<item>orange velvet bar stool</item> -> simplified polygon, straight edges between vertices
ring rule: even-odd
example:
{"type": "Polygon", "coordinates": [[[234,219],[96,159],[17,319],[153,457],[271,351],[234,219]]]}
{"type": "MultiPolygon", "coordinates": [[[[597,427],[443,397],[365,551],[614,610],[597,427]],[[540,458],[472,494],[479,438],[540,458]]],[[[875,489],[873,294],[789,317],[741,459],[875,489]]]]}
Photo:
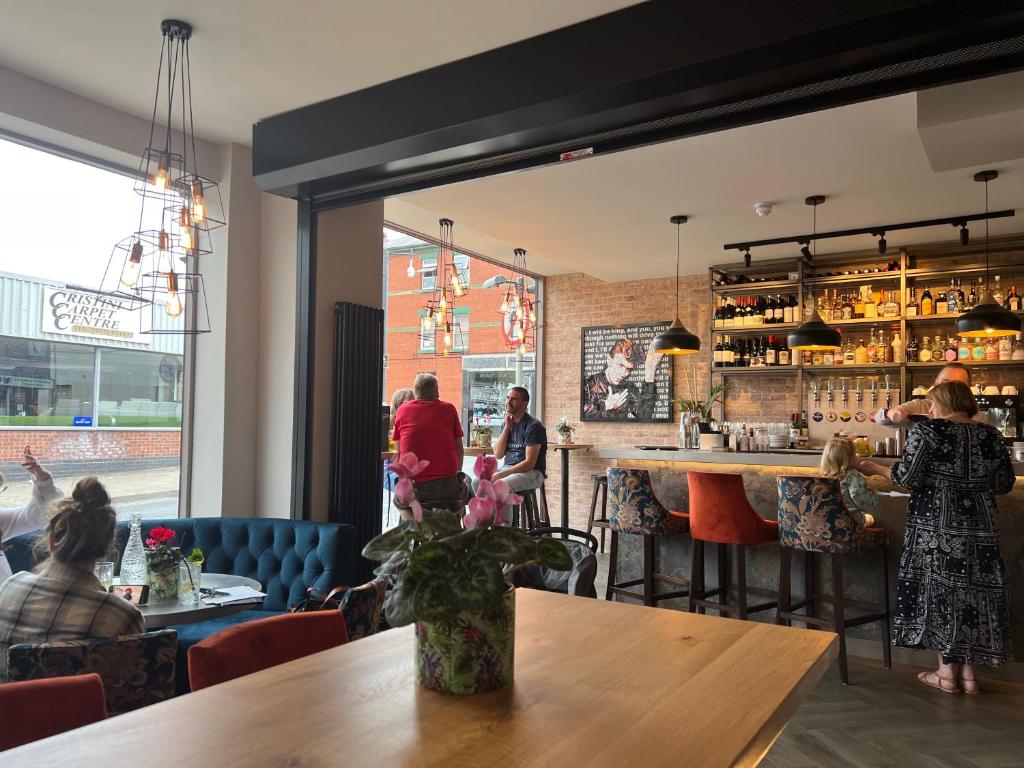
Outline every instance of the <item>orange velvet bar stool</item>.
{"type": "Polygon", "coordinates": [[[614,594],[641,599],[645,605],[652,606],[662,600],[688,596],[689,590],[678,590],[665,593],[656,593],[655,582],[659,581],[675,585],[690,586],[688,581],[657,572],[655,563],[657,537],[684,534],[688,531],[688,519],[686,513],[668,510],[658,500],[654,493],[649,472],[641,469],[609,468],[607,472],[608,484],[610,547],[610,559],[606,600],[612,600],[614,594]],[[643,542],[642,578],[616,583],[619,535],[641,535],[643,542]],[[643,584],[642,593],[628,589],[643,584]]]}
{"type": "Polygon", "coordinates": [[[0,750],[6,750],[103,720],[107,717],[103,684],[99,676],[94,674],[58,677],[0,684],[0,750]]]}
{"type": "Polygon", "coordinates": [[[774,591],[747,586],[745,550],[747,546],[778,541],[778,527],[777,522],[761,518],[749,503],[744,488],[742,475],[736,474],[687,471],[690,503],[690,531],[694,544],[691,569],[690,611],[710,609],[745,620],[748,614],[776,608],[777,601],[748,606],[747,594],[776,595],[774,591]],[[714,589],[706,589],[704,567],[705,542],[718,544],[718,583],[714,589]],[[737,566],[737,605],[729,605],[728,551],[731,546],[735,551],[737,566]],[[707,599],[716,596],[718,601],[707,599]]]}
{"type": "Polygon", "coordinates": [[[214,634],[194,645],[188,650],[189,679],[191,690],[195,691],[347,643],[347,630],[341,611],[328,610],[324,611],[285,614],[243,623],[214,634]]]}

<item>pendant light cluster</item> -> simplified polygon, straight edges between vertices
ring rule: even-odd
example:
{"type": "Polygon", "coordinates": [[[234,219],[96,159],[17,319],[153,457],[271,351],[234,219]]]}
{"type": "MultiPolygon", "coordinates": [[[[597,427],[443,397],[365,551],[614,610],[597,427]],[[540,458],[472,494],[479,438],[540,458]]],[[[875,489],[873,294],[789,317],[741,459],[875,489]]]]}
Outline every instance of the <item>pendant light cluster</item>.
{"type": "Polygon", "coordinates": [[[443,217],[439,222],[440,230],[439,239],[440,243],[434,289],[424,309],[420,330],[421,338],[434,340],[433,348],[438,351],[437,336],[441,337],[440,354],[446,356],[453,351],[464,351],[466,346],[461,327],[455,321],[456,300],[465,295],[470,287],[465,283],[454,262],[453,228],[454,224],[453,220],[443,217]]]}
{"type": "Polygon", "coordinates": [[[100,288],[112,304],[151,312],[151,323],[140,322],[142,334],[190,334],[210,332],[209,315],[202,275],[197,271],[199,256],[212,254],[211,231],[225,225],[219,184],[199,174],[193,115],[189,44],[193,28],[186,22],[167,19],[161,23],[162,41],[148,142],[142,156],[134,187],[141,200],[138,229],[114,245],[100,288]],[[158,313],[170,318],[180,317],[189,307],[195,312],[189,322],[175,322],[157,317],[158,313]]]}
{"type": "Polygon", "coordinates": [[[503,329],[506,343],[509,347],[522,353],[527,352],[529,348],[536,348],[537,304],[528,288],[526,256],[527,252],[521,248],[514,248],[513,275],[507,282],[500,309],[503,319],[503,329]]]}
{"type": "Polygon", "coordinates": [[[676,307],[675,318],[670,327],[653,339],[651,346],[651,352],[658,353],[676,355],[694,354],[700,351],[700,339],[684,327],[679,316],[679,270],[681,239],[681,225],[688,221],[688,217],[684,215],[675,215],[670,218],[671,223],[675,224],[677,228],[677,253],[675,273],[675,299],[676,307]]]}
{"type": "MultiPolygon", "coordinates": [[[[804,258],[811,261],[812,277],[809,297],[811,312],[809,319],[788,335],[787,342],[791,350],[806,351],[837,349],[841,347],[841,337],[839,332],[825,323],[820,316],[814,301],[814,292],[816,273],[813,257],[816,250],[816,239],[812,238],[810,244],[804,242],[801,252],[804,258]]],[[[827,200],[824,195],[813,195],[805,199],[805,204],[812,207],[812,232],[816,235],[816,208],[827,200]]]]}
{"type": "MultiPolygon", "coordinates": [[[[993,302],[989,280],[989,226],[987,218],[985,224],[985,295],[977,306],[960,316],[956,322],[956,331],[959,336],[967,338],[983,336],[994,337],[1015,335],[1020,332],[1022,326],[1020,317],[993,302]]],[[[974,181],[985,183],[985,212],[989,207],[988,184],[999,176],[996,170],[986,170],[975,174],[974,181]]]]}

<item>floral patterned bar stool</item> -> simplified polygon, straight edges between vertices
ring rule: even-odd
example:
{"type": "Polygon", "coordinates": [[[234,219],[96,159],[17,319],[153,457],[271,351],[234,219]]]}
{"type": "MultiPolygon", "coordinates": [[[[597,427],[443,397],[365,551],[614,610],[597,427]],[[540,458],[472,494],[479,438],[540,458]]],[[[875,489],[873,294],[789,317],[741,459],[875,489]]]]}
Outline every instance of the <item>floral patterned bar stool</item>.
{"type": "Polygon", "coordinates": [[[881,528],[860,526],[846,508],[838,479],[780,476],[778,480],[779,497],[778,518],[781,550],[780,577],[777,623],[790,625],[793,620],[809,625],[829,627],[839,635],[839,664],[842,683],[849,683],[845,633],[847,628],[873,622],[882,622],[882,649],[885,669],[891,667],[887,542],[887,532],[881,528]],[[880,577],[881,605],[844,598],[843,561],[847,554],[874,554],[880,559],[880,577]],[[830,554],[832,578],[832,595],[818,594],[814,588],[813,569],[807,569],[810,576],[805,599],[797,603],[792,602],[790,580],[792,554],[794,550],[803,551],[805,559],[817,554],[830,554]],[[814,609],[818,601],[832,603],[833,618],[816,617],[814,609]],[[870,612],[851,618],[845,616],[848,607],[870,612]],[[806,608],[806,615],[795,612],[801,608],[806,608]]]}
{"type": "Polygon", "coordinates": [[[641,599],[645,605],[652,606],[662,600],[689,596],[689,589],[656,594],[654,582],[659,581],[679,586],[690,586],[688,581],[657,572],[655,565],[657,537],[684,534],[690,529],[687,513],[668,510],[656,498],[648,470],[621,468],[609,468],[607,472],[608,486],[610,545],[610,559],[606,600],[612,600],[614,594],[641,599]],[[619,534],[642,536],[643,542],[643,578],[616,583],[619,534]],[[643,585],[641,593],[628,588],[643,585]]]}
{"type": "Polygon", "coordinates": [[[694,544],[691,568],[690,611],[710,609],[745,620],[749,614],[778,608],[775,600],[748,606],[748,594],[777,596],[775,591],[746,585],[746,546],[778,541],[778,527],[776,521],[762,519],[748,501],[741,474],[687,471],[690,503],[690,531],[694,544]],[[704,561],[705,543],[717,543],[718,581],[714,589],[706,589],[704,561]],[[737,574],[737,604],[729,604],[728,555],[731,547],[736,556],[737,574]],[[718,600],[708,600],[715,595],[718,600]]]}

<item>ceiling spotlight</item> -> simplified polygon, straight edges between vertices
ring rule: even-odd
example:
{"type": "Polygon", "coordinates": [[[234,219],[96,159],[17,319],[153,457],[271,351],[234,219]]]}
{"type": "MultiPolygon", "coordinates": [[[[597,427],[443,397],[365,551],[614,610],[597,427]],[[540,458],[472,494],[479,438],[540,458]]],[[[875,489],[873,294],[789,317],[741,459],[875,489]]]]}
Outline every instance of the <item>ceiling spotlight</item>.
{"type": "Polygon", "coordinates": [[[760,217],[768,217],[772,212],[774,206],[770,203],[759,203],[754,206],[756,214],[760,217]]]}
{"type": "Polygon", "coordinates": [[[967,246],[969,243],[969,231],[966,225],[962,225],[960,231],[960,242],[961,246],[967,246]]]}
{"type": "Polygon", "coordinates": [[[800,252],[806,260],[812,260],[812,254],[810,250],[808,242],[804,242],[800,250],[800,252]]]}
{"type": "Polygon", "coordinates": [[[879,232],[878,251],[879,254],[885,254],[887,249],[887,242],[884,235],[886,233],[882,232],[880,234],[879,232]]]}
{"type": "Polygon", "coordinates": [[[749,268],[751,264],[751,255],[749,249],[747,249],[744,254],[744,267],[749,268]]]}

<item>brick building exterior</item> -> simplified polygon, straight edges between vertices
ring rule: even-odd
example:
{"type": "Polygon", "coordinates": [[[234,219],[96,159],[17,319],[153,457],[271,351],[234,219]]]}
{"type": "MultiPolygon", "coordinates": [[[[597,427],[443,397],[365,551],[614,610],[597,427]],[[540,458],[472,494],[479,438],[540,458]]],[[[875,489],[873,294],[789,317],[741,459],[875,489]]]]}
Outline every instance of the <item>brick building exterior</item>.
{"type": "MultiPolygon", "coordinates": [[[[502,403],[506,387],[515,381],[515,350],[506,343],[500,307],[504,293],[504,286],[484,288],[484,283],[498,276],[511,277],[511,269],[471,257],[457,256],[459,269],[469,287],[465,295],[456,301],[455,318],[461,325],[465,347],[446,356],[442,354],[441,336],[437,336],[435,349],[426,348],[421,337],[420,325],[424,307],[432,292],[438,251],[436,246],[408,237],[388,242],[385,253],[387,295],[386,306],[386,334],[385,401],[397,389],[412,386],[417,373],[427,371],[438,376],[441,399],[455,404],[466,427],[474,413],[479,417],[497,397],[502,403]],[[413,278],[407,274],[411,262],[414,272],[413,278]]],[[[531,342],[523,359],[524,378],[528,387],[533,384],[534,350],[531,342]]]]}

